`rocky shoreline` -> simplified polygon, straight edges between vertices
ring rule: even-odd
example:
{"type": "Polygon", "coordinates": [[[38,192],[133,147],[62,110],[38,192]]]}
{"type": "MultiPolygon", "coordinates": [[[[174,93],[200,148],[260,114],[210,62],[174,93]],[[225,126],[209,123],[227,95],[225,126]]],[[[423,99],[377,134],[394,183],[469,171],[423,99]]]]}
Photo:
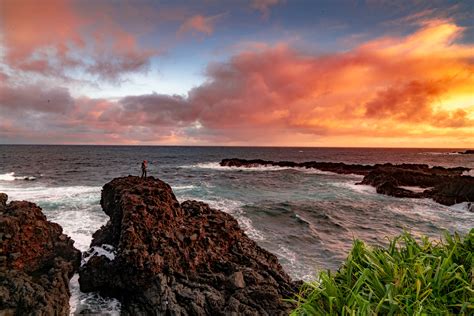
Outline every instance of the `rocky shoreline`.
{"type": "Polygon", "coordinates": [[[73,241],[67,236],[63,234],[61,226],[46,220],[41,208],[32,203],[24,201],[14,201],[7,204],[7,195],[0,192],[0,315],[69,315],[69,280],[79,268],[81,257],[81,252],[73,247],[73,241]]]}
{"type": "Polygon", "coordinates": [[[447,206],[463,202],[474,202],[474,177],[463,175],[463,173],[469,171],[469,168],[459,167],[454,168],[434,167],[430,167],[425,164],[406,164],[394,165],[389,163],[383,164],[368,165],[322,162],[313,161],[300,163],[287,161],[268,161],[259,159],[251,160],[233,158],[231,159],[223,159],[220,163],[221,166],[233,167],[242,167],[249,168],[263,166],[271,166],[293,168],[309,168],[341,174],[355,174],[364,176],[363,180],[357,184],[371,185],[376,188],[377,193],[398,197],[409,198],[430,198],[439,203],[447,206]],[[403,187],[414,187],[421,188],[420,193],[403,187]]]}
{"type": "MultiPolygon", "coordinates": [[[[93,234],[90,252],[85,253],[80,268],[81,252],[73,247],[73,241],[63,233],[60,225],[48,221],[38,206],[26,201],[7,202],[7,195],[0,193],[0,315],[69,315],[69,281],[75,272],[79,272],[79,282],[82,292],[98,292],[104,296],[117,298],[122,304],[121,313],[125,315],[147,314],[156,315],[286,315],[295,307],[285,299],[291,298],[303,283],[291,280],[282,268],[276,256],[260,247],[243,232],[234,217],[197,201],[178,202],[170,186],[161,180],[150,177],[145,180],[132,176],[115,179],[103,186],[101,201],[102,209],[110,218],[107,224],[93,234]]],[[[400,197],[429,198],[446,205],[474,200],[474,177],[462,175],[469,168],[446,168],[417,164],[403,164],[353,165],[341,163],[313,162],[284,162],[236,159],[223,159],[221,166],[246,167],[273,166],[293,168],[312,168],[342,174],[356,174],[364,176],[360,183],[374,186],[379,193],[400,197]],[[406,188],[413,186],[423,188],[417,192],[406,188]]]]}

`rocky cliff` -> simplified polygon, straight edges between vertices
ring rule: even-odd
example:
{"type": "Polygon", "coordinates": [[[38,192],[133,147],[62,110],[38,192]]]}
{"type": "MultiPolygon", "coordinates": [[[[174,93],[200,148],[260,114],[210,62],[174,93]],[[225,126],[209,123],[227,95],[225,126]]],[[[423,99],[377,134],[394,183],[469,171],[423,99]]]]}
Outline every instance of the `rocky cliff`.
{"type": "Polygon", "coordinates": [[[283,300],[293,295],[298,287],[283,270],[275,256],[261,248],[245,235],[234,218],[201,202],[194,201],[178,202],[169,185],[151,177],[145,180],[130,176],[114,179],[103,187],[101,204],[105,213],[110,216],[109,222],[93,235],[92,246],[107,249],[113,252],[110,256],[92,256],[81,269],[79,282],[82,291],[95,291],[118,298],[122,303],[122,314],[177,315],[287,315],[292,306],[283,300]]]}
{"type": "Polygon", "coordinates": [[[462,176],[463,172],[471,170],[469,168],[459,167],[455,168],[431,167],[425,164],[405,164],[395,165],[388,163],[384,164],[366,165],[324,162],[317,162],[313,161],[300,163],[284,161],[276,162],[257,159],[255,160],[248,160],[235,158],[231,159],[225,159],[221,161],[220,166],[237,167],[276,166],[280,167],[303,168],[312,168],[342,174],[356,174],[365,176],[359,184],[373,185],[379,193],[397,197],[416,198],[431,198],[440,204],[451,205],[457,203],[474,201],[474,177],[468,176],[462,176]],[[417,192],[404,188],[404,186],[425,188],[424,192],[417,192]]]}
{"type": "Polygon", "coordinates": [[[7,195],[0,192],[0,315],[69,315],[69,280],[78,268],[81,260],[81,252],[73,247],[73,241],[67,236],[62,233],[62,229],[58,224],[48,221],[38,206],[32,203],[23,201],[14,201],[7,204],[7,195]]]}

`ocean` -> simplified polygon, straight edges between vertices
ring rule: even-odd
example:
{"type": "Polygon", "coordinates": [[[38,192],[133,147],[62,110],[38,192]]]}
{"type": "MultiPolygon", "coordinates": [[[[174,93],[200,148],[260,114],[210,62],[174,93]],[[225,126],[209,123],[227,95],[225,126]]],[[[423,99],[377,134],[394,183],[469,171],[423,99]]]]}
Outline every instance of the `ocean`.
{"type": "MultiPolygon", "coordinates": [[[[222,158],[234,158],[298,161],[320,161],[364,164],[385,163],[422,163],[434,166],[474,168],[474,155],[455,154],[463,149],[407,149],[224,147],[102,146],[4,145],[0,145],[0,191],[9,194],[9,200],[28,200],[41,206],[49,220],[59,223],[67,234],[75,240],[75,246],[82,251],[87,251],[93,233],[108,220],[99,203],[102,185],[116,177],[140,174],[140,164],[142,160],[150,161],[148,174],[157,177],[170,184],[180,202],[189,199],[204,201],[213,207],[233,215],[248,235],[264,248],[277,255],[285,270],[295,279],[311,280],[316,278],[317,272],[325,269],[336,270],[346,256],[355,237],[374,245],[385,244],[387,236],[394,236],[406,230],[418,235],[422,234],[437,238],[445,231],[465,233],[474,226],[474,214],[467,211],[464,204],[447,207],[426,199],[402,199],[377,194],[373,187],[354,184],[363,178],[357,175],[340,175],[322,171],[291,168],[261,167],[251,169],[222,167],[218,164],[222,158]]],[[[76,275],[71,282],[71,312],[75,313],[86,308],[105,314],[119,314],[120,302],[91,293],[80,293],[76,275]]]]}

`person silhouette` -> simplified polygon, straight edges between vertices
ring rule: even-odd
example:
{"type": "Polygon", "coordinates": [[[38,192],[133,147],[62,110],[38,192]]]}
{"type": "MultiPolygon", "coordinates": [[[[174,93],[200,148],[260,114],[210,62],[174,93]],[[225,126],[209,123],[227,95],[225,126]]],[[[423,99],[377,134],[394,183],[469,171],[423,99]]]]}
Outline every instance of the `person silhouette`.
{"type": "Polygon", "coordinates": [[[145,160],[144,159],[141,165],[141,168],[142,172],[141,177],[142,179],[146,179],[147,175],[147,161],[145,160]]]}

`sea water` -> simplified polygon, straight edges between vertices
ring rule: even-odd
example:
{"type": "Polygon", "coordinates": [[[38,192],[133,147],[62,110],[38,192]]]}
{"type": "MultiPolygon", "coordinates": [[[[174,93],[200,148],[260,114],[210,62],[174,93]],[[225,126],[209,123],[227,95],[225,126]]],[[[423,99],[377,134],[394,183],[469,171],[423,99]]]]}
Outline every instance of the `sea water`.
{"type": "MultiPolygon", "coordinates": [[[[467,211],[465,203],[449,207],[438,204],[428,199],[402,199],[377,194],[372,186],[356,185],[363,177],[356,175],[342,175],[310,169],[273,167],[243,168],[220,167],[220,159],[236,157],[250,159],[285,160],[301,162],[309,160],[365,164],[384,163],[423,163],[434,166],[474,168],[474,155],[455,154],[461,149],[365,149],[343,148],[255,148],[233,147],[162,147],[132,146],[78,146],[0,145],[0,191],[9,194],[9,200],[28,200],[38,204],[50,220],[59,223],[81,251],[88,251],[93,233],[108,221],[108,216],[102,212],[100,205],[101,186],[117,176],[139,175],[141,160],[150,161],[148,174],[157,177],[170,184],[180,202],[189,199],[200,200],[234,216],[249,237],[278,257],[285,270],[295,279],[312,280],[321,269],[336,270],[346,256],[355,238],[359,238],[371,244],[378,245],[386,243],[386,237],[394,236],[406,230],[418,235],[422,234],[437,238],[445,231],[465,233],[474,226],[474,214],[467,211]]],[[[104,298],[96,293],[80,293],[77,274],[71,281],[71,313],[77,313],[85,309],[104,314],[119,314],[121,304],[114,299],[104,298]]],[[[110,249],[93,249],[110,256],[114,255],[110,249]]]]}

